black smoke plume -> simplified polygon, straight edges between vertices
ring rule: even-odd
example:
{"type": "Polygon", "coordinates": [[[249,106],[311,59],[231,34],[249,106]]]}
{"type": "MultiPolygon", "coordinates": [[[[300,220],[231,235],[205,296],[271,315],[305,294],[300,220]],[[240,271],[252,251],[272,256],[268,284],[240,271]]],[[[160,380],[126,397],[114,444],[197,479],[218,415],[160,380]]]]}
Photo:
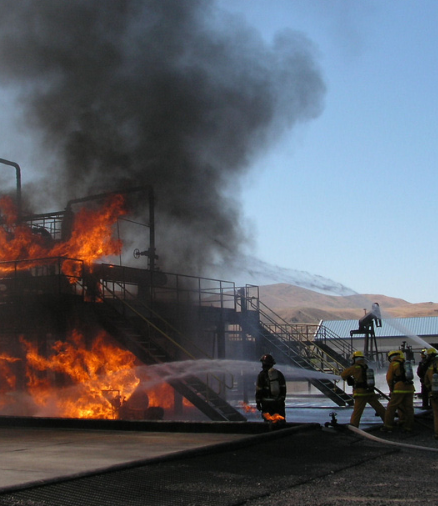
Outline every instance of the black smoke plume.
{"type": "Polygon", "coordinates": [[[251,235],[242,231],[238,198],[245,175],[255,157],[274,142],[284,130],[317,116],[321,112],[324,86],[310,43],[303,35],[291,31],[279,33],[270,44],[240,18],[225,13],[211,0],[1,0],[0,5],[0,83],[18,88],[24,122],[43,139],[43,150],[57,161],[43,170],[45,178],[33,196],[35,205],[50,201],[52,210],[72,199],[99,192],[141,185],[153,185],[156,197],[157,248],[166,262],[165,269],[200,273],[206,264],[232,256],[251,235]]]}

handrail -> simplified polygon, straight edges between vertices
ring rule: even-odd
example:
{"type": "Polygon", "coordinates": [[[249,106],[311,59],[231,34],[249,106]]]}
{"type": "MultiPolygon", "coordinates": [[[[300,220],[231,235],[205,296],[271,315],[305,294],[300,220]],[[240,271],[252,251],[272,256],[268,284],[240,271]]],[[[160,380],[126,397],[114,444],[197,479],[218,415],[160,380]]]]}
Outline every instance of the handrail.
{"type": "Polygon", "coordinates": [[[330,341],[330,345],[338,348],[349,357],[355,350],[351,343],[344,339],[322,324],[322,320],[317,326],[317,329],[314,335],[314,341],[321,341],[325,342],[330,341]]]}
{"type": "MultiPolygon", "coordinates": [[[[338,368],[334,367],[329,363],[323,360],[322,357],[317,357],[312,349],[308,352],[318,359],[319,363],[325,363],[326,367],[335,375],[340,376],[341,370],[338,368]]],[[[327,371],[313,362],[308,360],[306,357],[300,356],[300,360],[304,362],[313,370],[319,371],[323,373],[327,373],[327,371]]],[[[256,305],[251,301],[251,306],[257,308],[257,311],[267,319],[272,320],[270,316],[262,310],[260,308],[260,303],[268,309],[271,309],[269,308],[258,300],[256,305]]],[[[332,394],[345,403],[345,399],[340,394],[337,390],[337,384],[338,379],[333,382],[334,386],[332,394]]],[[[274,335],[279,343],[283,343],[291,352],[293,350],[284,341],[280,335],[273,334],[268,328],[270,334],[274,335]]],[[[309,347],[300,340],[292,337],[292,333],[288,335],[304,348],[309,347]]],[[[279,345],[272,341],[270,341],[280,352],[285,353],[280,347],[279,345]]],[[[335,359],[333,359],[335,363],[343,369],[345,367],[335,359]]],[[[260,320],[259,318],[259,322],[262,327],[269,327],[260,320]]],[[[344,388],[339,390],[345,395],[345,380],[344,383],[344,388]]],[[[294,362],[299,363],[291,355],[289,358],[294,362]]],[[[323,379],[316,379],[317,383],[323,383],[323,379]]],[[[274,311],[270,310],[274,315],[276,315],[274,311]]],[[[280,320],[283,319],[277,315],[280,320]]]]}
{"type": "MultiPolygon", "coordinates": [[[[201,306],[207,306],[235,309],[236,305],[235,300],[235,283],[233,282],[211,278],[207,278],[158,270],[154,271],[125,266],[116,266],[109,264],[99,264],[104,269],[115,267],[120,274],[118,280],[122,283],[126,283],[124,275],[126,269],[129,279],[128,284],[135,286],[139,283],[132,278],[132,271],[139,272],[148,273],[152,281],[155,276],[162,276],[162,280],[156,283],[151,282],[151,297],[153,301],[162,301],[180,303],[184,303],[189,302],[192,306],[195,302],[201,306]]],[[[110,282],[118,282],[112,278],[110,282]]]]}
{"type": "MultiPolygon", "coordinates": [[[[111,294],[113,298],[119,301],[127,307],[137,316],[161,335],[186,354],[191,360],[196,360],[196,357],[192,354],[160,328],[153,323],[134,307],[125,300],[118,296],[116,293],[103,283],[99,281],[98,283],[107,291],[111,294]]],[[[153,310],[142,301],[137,300],[138,304],[142,306],[156,316],[166,325],[186,340],[190,342],[196,349],[206,357],[210,359],[214,359],[210,355],[200,348],[169,323],[163,317],[153,310]]],[[[234,386],[234,375],[230,374],[231,378],[231,385],[229,385],[214,374],[206,373],[207,378],[211,375],[218,383],[228,389],[232,389],[234,386]]],[[[124,292],[132,296],[128,290],[119,283],[116,282],[124,292]]]]}
{"type": "MultiPolygon", "coordinates": [[[[341,371],[345,367],[336,360],[333,357],[333,361],[340,367],[335,367],[327,361],[321,356],[317,356],[310,346],[295,338],[290,334],[288,334],[292,341],[296,342],[304,349],[309,353],[310,357],[306,358],[301,355],[301,359],[305,360],[315,370],[322,372],[327,372],[327,369],[331,371],[334,374],[339,376],[341,371]],[[319,366],[311,360],[316,360],[324,366],[319,366]]],[[[260,322],[262,326],[283,343],[289,348],[287,341],[277,332],[272,332],[268,325],[267,325],[262,322],[260,322]]]]}
{"type": "MultiPolygon", "coordinates": [[[[312,354],[316,355],[317,351],[322,353],[332,361],[336,362],[342,369],[345,368],[345,363],[340,362],[339,358],[334,356],[329,352],[325,349],[318,345],[318,341],[313,339],[311,341],[302,331],[298,330],[299,325],[295,326],[295,325],[288,324],[286,329],[277,323],[268,326],[269,331],[277,335],[282,336],[285,330],[287,331],[286,336],[291,340],[293,340],[298,343],[305,348],[312,354]],[[275,328],[280,326],[280,332],[276,332],[275,328]]],[[[318,360],[322,360],[321,356],[317,355],[318,360]]],[[[333,352],[337,351],[332,349],[335,347],[331,347],[333,352]]],[[[337,353],[341,354],[338,350],[337,353]]]]}
{"type": "MultiPolygon", "coordinates": [[[[82,286],[79,281],[84,275],[84,261],[80,259],[63,256],[54,256],[34,259],[24,259],[0,261],[0,282],[5,283],[12,282],[11,289],[12,293],[5,293],[5,296],[11,296],[16,288],[18,283],[23,284],[31,288],[36,286],[39,280],[52,278],[58,280],[57,292],[62,293],[76,291],[76,286],[82,286]],[[64,286],[61,279],[65,279],[68,283],[64,286]]],[[[38,285],[38,289],[45,288],[53,291],[53,284],[49,288],[47,284],[43,286],[38,285]]]]}
{"type": "MultiPolygon", "coordinates": [[[[142,319],[147,321],[148,325],[152,326],[156,330],[179,348],[192,359],[196,361],[196,357],[184,348],[161,329],[148,320],[142,313],[140,313],[128,302],[120,297],[103,282],[98,283],[116,299],[126,306],[134,313],[142,319]]],[[[149,311],[174,332],[191,343],[198,351],[202,353],[208,358],[212,360],[214,358],[200,348],[166,320],[158,313],[142,301],[137,299],[136,303],[149,311]]],[[[122,289],[124,293],[134,297],[120,282],[116,281],[114,283],[118,285],[122,289]]]]}
{"type": "MultiPolygon", "coordinates": [[[[274,325],[279,326],[283,333],[309,351],[313,355],[315,355],[311,347],[301,340],[296,338],[287,328],[290,325],[286,321],[267,306],[259,299],[256,305],[252,299],[247,299],[252,308],[256,309],[264,317],[274,325]],[[271,317],[268,313],[261,308],[261,305],[275,315],[275,319],[271,317]],[[279,324],[276,320],[277,319],[281,321],[283,325],[279,324]]],[[[333,367],[333,365],[326,361],[321,357],[317,357],[319,361],[325,365],[327,369],[331,370],[334,374],[339,375],[340,371],[344,369],[344,365],[339,363],[335,358],[326,353],[326,354],[332,361],[338,365],[338,368],[333,367]]],[[[279,333],[275,332],[276,337],[284,341],[279,333]]],[[[269,327],[266,325],[260,320],[261,326],[269,327]]],[[[323,368],[316,368],[321,371],[325,372],[323,368]]],[[[297,332],[301,335],[303,333],[297,332]]],[[[314,364],[311,365],[315,368],[314,364]]]]}

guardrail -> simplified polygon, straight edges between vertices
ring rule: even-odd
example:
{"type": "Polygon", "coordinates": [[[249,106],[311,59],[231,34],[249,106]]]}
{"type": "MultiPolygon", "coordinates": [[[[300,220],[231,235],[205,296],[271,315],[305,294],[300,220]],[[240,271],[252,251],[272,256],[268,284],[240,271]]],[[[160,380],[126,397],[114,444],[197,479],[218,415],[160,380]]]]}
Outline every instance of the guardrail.
{"type": "Polygon", "coordinates": [[[340,375],[340,371],[344,369],[344,365],[340,363],[333,357],[326,353],[330,359],[330,363],[321,356],[316,355],[311,345],[306,342],[306,338],[296,328],[291,333],[290,325],[271,309],[259,300],[255,301],[253,297],[246,300],[248,305],[261,314],[260,323],[265,327],[282,342],[287,345],[291,342],[299,344],[302,350],[305,350],[307,357],[312,357],[307,359],[312,365],[314,369],[324,372],[329,371],[336,375],[340,375]],[[321,365],[317,365],[318,361],[321,365]]]}
{"type": "Polygon", "coordinates": [[[66,257],[48,257],[46,258],[30,259],[0,262],[0,297],[4,299],[9,297],[13,297],[31,294],[53,294],[60,293],[84,296],[83,286],[80,282],[84,276],[84,261],[66,257]]]}
{"type": "MultiPolygon", "coordinates": [[[[142,300],[138,300],[134,295],[128,291],[124,285],[119,284],[120,292],[126,298],[121,298],[114,290],[109,287],[107,282],[104,283],[100,282],[103,300],[110,298],[117,301],[131,313],[141,320],[150,328],[182,352],[190,360],[197,360],[200,358],[205,358],[211,360],[215,358],[202,349],[142,300]],[[188,343],[192,349],[196,350],[195,354],[187,349],[187,345],[182,343],[188,343]],[[152,317],[156,321],[160,322],[161,326],[152,321],[152,317]],[[152,315],[148,318],[145,313],[152,315]],[[181,342],[174,338],[179,337],[181,342]]],[[[225,389],[230,390],[234,388],[234,376],[229,372],[230,384],[227,383],[226,378],[223,379],[214,374],[206,372],[205,375],[207,385],[212,388],[212,382],[210,378],[214,379],[219,387],[218,394],[225,389]]],[[[116,282],[111,282],[112,285],[116,282]]]]}

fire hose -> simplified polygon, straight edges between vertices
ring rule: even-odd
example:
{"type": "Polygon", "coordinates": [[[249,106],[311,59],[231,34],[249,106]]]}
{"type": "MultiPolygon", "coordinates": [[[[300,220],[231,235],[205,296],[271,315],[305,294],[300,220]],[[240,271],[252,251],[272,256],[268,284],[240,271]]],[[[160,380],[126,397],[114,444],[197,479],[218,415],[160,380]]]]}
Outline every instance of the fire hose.
{"type": "MultiPolygon", "coordinates": [[[[376,437],[352,425],[347,424],[347,428],[353,432],[366,438],[376,442],[402,447],[420,450],[438,452],[438,448],[433,448],[392,441],[376,437]]],[[[332,417],[332,421],[325,424],[326,427],[330,426],[337,427],[336,413],[329,413],[332,417]]],[[[388,399],[390,398],[385,394],[376,388],[375,388],[381,395],[388,399]]],[[[418,422],[425,426],[425,424],[416,419],[416,422],[418,422]]]]}
{"type": "Polygon", "coordinates": [[[420,450],[424,450],[429,451],[438,452],[438,448],[434,448],[415,445],[393,441],[389,441],[385,439],[379,438],[368,433],[356,427],[351,425],[346,425],[351,431],[369,439],[376,442],[383,443],[391,445],[403,447],[420,450]]]}

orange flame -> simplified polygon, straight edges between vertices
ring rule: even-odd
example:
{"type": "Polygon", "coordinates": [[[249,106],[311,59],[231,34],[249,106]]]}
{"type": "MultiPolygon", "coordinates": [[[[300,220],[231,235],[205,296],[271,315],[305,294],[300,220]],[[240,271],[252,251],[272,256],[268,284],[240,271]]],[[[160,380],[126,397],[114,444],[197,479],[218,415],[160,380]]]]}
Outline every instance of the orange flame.
{"type": "MultiPolygon", "coordinates": [[[[173,389],[166,383],[146,389],[148,379],[144,371],[139,378],[135,355],[111,343],[111,338],[103,331],[89,344],[78,331],[73,331],[66,340],[55,342],[48,354],[41,354],[35,345],[22,337],[20,341],[26,354],[21,358],[11,357],[5,354],[0,354],[0,413],[17,414],[18,405],[26,396],[26,406],[21,410],[39,416],[51,416],[81,418],[115,418],[127,413],[131,416],[137,410],[139,418],[143,416],[145,408],[157,407],[168,408],[174,404],[173,389]],[[20,391],[17,386],[18,367],[13,364],[21,359],[26,376],[25,394],[20,380],[20,391]]],[[[124,196],[115,194],[97,209],[82,207],[74,217],[71,234],[67,240],[55,242],[49,235],[36,233],[25,222],[17,224],[17,213],[11,198],[0,198],[0,214],[3,224],[0,228],[0,262],[27,261],[13,266],[4,265],[0,266],[0,275],[15,269],[28,269],[41,263],[42,258],[47,265],[47,259],[60,257],[81,260],[89,266],[102,257],[120,254],[122,243],[113,237],[113,226],[119,217],[126,214],[124,196]]],[[[72,276],[80,276],[80,262],[65,259],[62,264],[62,273],[72,276]]],[[[184,400],[184,405],[191,405],[188,401],[184,400]]]]}
{"type": "Polygon", "coordinates": [[[131,395],[139,382],[134,371],[135,357],[128,351],[123,350],[106,342],[106,334],[102,331],[93,342],[90,349],[86,348],[83,336],[74,330],[66,342],[57,341],[52,347],[52,352],[47,359],[39,354],[35,346],[21,338],[26,351],[26,368],[27,390],[32,397],[35,403],[43,412],[48,410],[51,416],[82,418],[114,418],[114,407],[108,402],[102,394],[103,390],[119,390],[122,397],[131,395]],[[65,384],[65,388],[53,388],[51,379],[57,374],[62,375],[65,384]]]}
{"type": "Polygon", "coordinates": [[[244,402],[241,402],[240,405],[246,414],[247,413],[253,413],[257,412],[257,409],[255,407],[251,406],[248,404],[244,402]]]}
{"type": "Polygon", "coordinates": [[[26,373],[26,392],[17,390],[16,372],[13,371],[13,363],[21,359],[0,354],[0,414],[9,414],[31,416],[47,416],[69,418],[112,418],[145,419],[146,409],[159,406],[161,410],[173,406],[173,390],[168,384],[161,384],[147,389],[147,366],[138,367],[135,356],[127,350],[123,350],[111,342],[111,338],[102,330],[88,347],[84,338],[78,331],[73,331],[66,341],[56,341],[47,356],[42,356],[35,345],[22,338],[20,340],[25,352],[24,362],[26,373]]]}
{"type": "Polygon", "coordinates": [[[285,417],[282,416],[278,414],[271,415],[268,413],[263,413],[263,417],[268,421],[275,423],[285,420],[285,417]]]}
{"type": "MultiPolygon", "coordinates": [[[[118,217],[126,214],[124,199],[122,195],[116,194],[111,197],[98,209],[89,209],[84,207],[75,215],[70,238],[66,241],[54,243],[44,236],[33,233],[32,229],[25,223],[19,224],[12,233],[4,227],[0,227],[0,261],[13,261],[23,259],[33,259],[53,257],[65,257],[82,260],[88,265],[105,256],[118,255],[121,250],[121,241],[113,238],[112,227],[116,222],[118,217]]],[[[11,199],[5,197],[0,199],[0,212],[6,225],[11,225],[17,217],[11,199]]],[[[63,267],[64,274],[77,275],[74,271],[78,264],[64,262],[63,267]],[[73,269],[67,273],[68,268],[73,269]]],[[[32,265],[26,262],[23,268],[29,269],[32,265]]]]}
{"type": "Polygon", "coordinates": [[[11,367],[11,364],[20,360],[20,359],[12,357],[2,352],[0,355],[0,409],[4,406],[8,404],[10,400],[7,396],[10,391],[16,389],[16,377],[11,367]]]}
{"type": "Polygon", "coordinates": [[[102,207],[97,210],[90,210],[83,207],[75,217],[72,234],[69,240],[52,249],[52,256],[66,256],[72,258],[83,259],[89,266],[94,261],[104,256],[117,255],[121,252],[121,240],[115,240],[112,236],[112,226],[116,223],[119,216],[126,214],[124,207],[124,199],[122,195],[118,194],[109,199],[102,207]]]}

